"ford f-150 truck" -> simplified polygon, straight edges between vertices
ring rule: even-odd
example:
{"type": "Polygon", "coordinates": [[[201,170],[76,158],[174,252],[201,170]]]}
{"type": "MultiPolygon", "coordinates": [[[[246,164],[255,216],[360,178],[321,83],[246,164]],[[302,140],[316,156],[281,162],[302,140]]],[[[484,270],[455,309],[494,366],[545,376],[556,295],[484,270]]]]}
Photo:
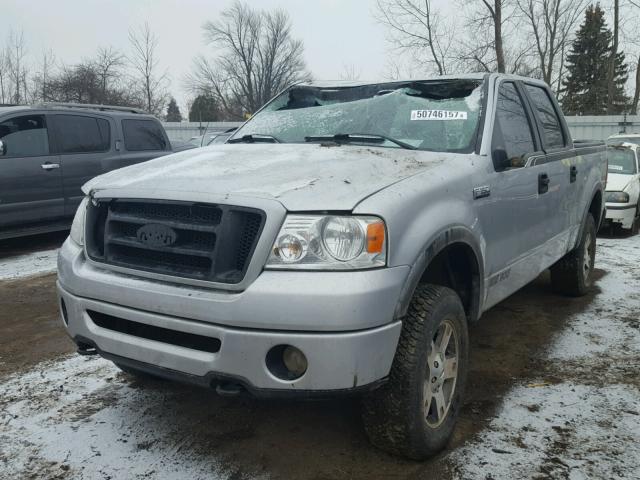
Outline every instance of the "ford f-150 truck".
{"type": "Polygon", "coordinates": [[[603,217],[607,167],[604,144],[573,143],[560,109],[546,84],[536,80],[495,73],[382,83],[318,83],[293,85],[266,105],[224,144],[184,152],[104,174],[84,185],[85,196],[58,259],[58,286],[62,321],[81,353],[102,355],[130,373],[161,376],[216,388],[222,395],[245,391],[257,395],[320,395],[357,392],[362,395],[364,425],[373,444],[391,452],[420,460],[446,447],[462,403],[468,368],[469,327],[481,314],[550,268],[552,286],[558,293],[583,296],[592,283],[597,228],[603,217]]]}

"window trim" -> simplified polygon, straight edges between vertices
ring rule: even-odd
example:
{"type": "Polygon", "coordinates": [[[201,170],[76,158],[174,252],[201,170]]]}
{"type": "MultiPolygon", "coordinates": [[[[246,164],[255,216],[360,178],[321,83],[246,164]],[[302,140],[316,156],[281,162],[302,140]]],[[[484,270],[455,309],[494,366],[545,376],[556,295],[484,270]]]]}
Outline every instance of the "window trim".
{"type": "Polygon", "coordinates": [[[502,169],[497,169],[493,157],[494,145],[493,140],[496,128],[499,128],[498,121],[498,107],[500,89],[504,84],[511,83],[514,87],[520,99],[528,124],[534,150],[525,154],[525,160],[530,157],[545,154],[541,150],[541,141],[538,130],[534,126],[532,119],[533,112],[531,111],[530,106],[524,96],[520,85],[518,81],[514,79],[507,78],[495,83],[495,93],[493,101],[494,106],[493,110],[493,114],[489,154],[492,161],[493,168],[496,173],[500,173],[520,170],[527,167],[526,163],[522,167],[518,167],[502,169]]]}
{"type": "MultiPolygon", "coordinates": [[[[86,114],[83,112],[78,113],[74,112],[55,112],[48,115],[52,118],[53,127],[55,131],[55,154],[60,156],[75,155],[88,155],[111,152],[112,150],[112,141],[113,135],[112,136],[113,129],[109,117],[106,117],[98,115],[86,114]],[[58,128],[57,118],[61,116],[65,116],[90,118],[96,121],[96,127],[98,124],[98,120],[103,120],[107,122],[108,128],[107,148],[103,150],[82,151],[74,152],[63,152],[60,140],[62,135],[58,128]]],[[[99,132],[101,130],[97,127],[99,132]]]]}
{"type": "Polygon", "coordinates": [[[171,151],[171,145],[169,141],[163,126],[158,120],[154,118],[124,118],[120,119],[120,124],[122,131],[124,150],[128,152],[134,152],[132,153],[143,152],[162,152],[171,151]],[[144,121],[152,123],[159,128],[163,135],[163,138],[165,143],[164,148],[158,149],[139,149],[131,150],[127,145],[127,137],[126,132],[125,123],[130,121],[137,122],[144,121]]]}
{"type": "Polygon", "coordinates": [[[522,89],[527,101],[529,104],[533,114],[540,139],[540,143],[541,147],[545,153],[554,153],[566,150],[570,148],[568,131],[564,120],[564,116],[560,110],[554,97],[551,93],[546,85],[542,85],[530,82],[522,82],[522,89]],[[527,86],[541,89],[548,99],[552,107],[558,122],[561,132],[563,141],[563,145],[550,147],[545,142],[544,128],[535,103],[527,90],[527,86]]]}
{"type": "Polygon", "coordinates": [[[43,118],[45,129],[47,133],[48,147],[48,153],[40,155],[16,156],[5,155],[0,157],[0,161],[5,160],[26,158],[24,159],[33,158],[37,158],[48,157],[56,155],[54,145],[55,145],[50,126],[49,125],[47,115],[43,113],[31,113],[22,112],[0,119],[0,123],[3,123],[7,121],[22,117],[28,117],[39,116],[43,118]]]}

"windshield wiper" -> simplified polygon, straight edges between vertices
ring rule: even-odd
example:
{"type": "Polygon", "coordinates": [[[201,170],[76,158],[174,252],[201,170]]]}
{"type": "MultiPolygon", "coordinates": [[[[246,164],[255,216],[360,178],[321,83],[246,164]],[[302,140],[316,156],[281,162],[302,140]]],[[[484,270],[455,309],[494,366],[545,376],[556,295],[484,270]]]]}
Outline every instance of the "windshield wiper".
{"type": "Polygon", "coordinates": [[[305,142],[314,142],[331,141],[338,144],[347,143],[369,143],[380,144],[388,141],[397,145],[405,149],[416,150],[417,148],[407,143],[383,135],[375,134],[368,134],[352,133],[348,134],[344,133],[321,136],[305,136],[305,142]]]}
{"type": "Polygon", "coordinates": [[[249,134],[238,138],[229,139],[226,143],[232,144],[233,143],[282,143],[277,138],[271,135],[263,134],[249,134]]]}

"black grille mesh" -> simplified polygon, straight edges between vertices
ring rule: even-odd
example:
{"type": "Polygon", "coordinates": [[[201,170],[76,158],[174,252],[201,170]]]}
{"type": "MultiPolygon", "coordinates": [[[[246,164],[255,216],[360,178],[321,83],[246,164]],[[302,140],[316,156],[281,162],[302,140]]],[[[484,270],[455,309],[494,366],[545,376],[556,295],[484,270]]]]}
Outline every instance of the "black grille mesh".
{"type": "Polygon", "coordinates": [[[147,201],[137,200],[109,200],[90,207],[87,217],[87,252],[92,260],[116,266],[180,277],[224,283],[239,283],[244,277],[265,222],[264,212],[256,209],[224,205],[197,204],[185,202],[147,201]],[[140,231],[149,228],[163,236],[168,231],[170,240],[157,242],[147,241],[140,231]]]}

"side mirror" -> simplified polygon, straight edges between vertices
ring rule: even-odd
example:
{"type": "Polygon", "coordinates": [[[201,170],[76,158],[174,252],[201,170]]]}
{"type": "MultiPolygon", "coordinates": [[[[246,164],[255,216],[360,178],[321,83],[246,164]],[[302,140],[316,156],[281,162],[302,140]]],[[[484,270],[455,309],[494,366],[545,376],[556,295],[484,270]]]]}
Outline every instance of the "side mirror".
{"type": "Polygon", "coordinates": [[[1,140],[0,141],[0,156],[5,156],[7,152],[7,147],[6,143],[1,140]]]}
{"type": "Polygon", "coordinates": [[[497,171],[501,171],[511,167],[511,162],[509,158],[505,149],[503,148],[497,148],[493,150],[492,155],[494,166],[497,171]]]}

